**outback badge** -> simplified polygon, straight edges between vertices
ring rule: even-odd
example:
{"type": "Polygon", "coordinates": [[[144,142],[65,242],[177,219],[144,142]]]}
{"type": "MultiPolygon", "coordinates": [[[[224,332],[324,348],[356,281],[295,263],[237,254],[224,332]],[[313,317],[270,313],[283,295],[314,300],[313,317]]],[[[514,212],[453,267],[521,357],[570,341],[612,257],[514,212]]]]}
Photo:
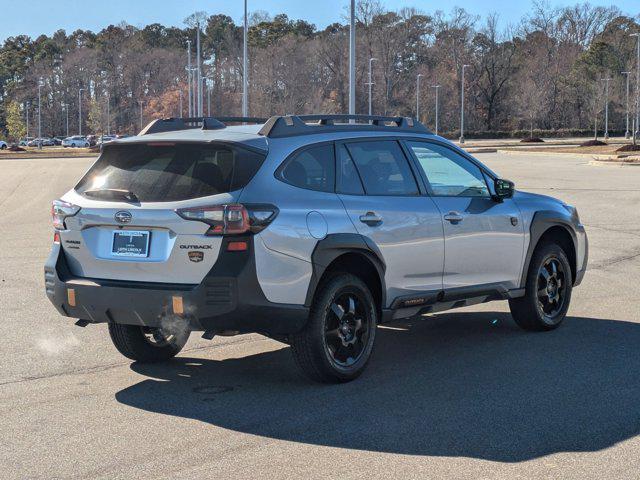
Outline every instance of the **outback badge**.
{"type": "Polygon", "coordinates": [[[197,263],[203,261],[204,256],[204,252],[200,251],[189,251],[188,253],[189,261],[197,263]]]}

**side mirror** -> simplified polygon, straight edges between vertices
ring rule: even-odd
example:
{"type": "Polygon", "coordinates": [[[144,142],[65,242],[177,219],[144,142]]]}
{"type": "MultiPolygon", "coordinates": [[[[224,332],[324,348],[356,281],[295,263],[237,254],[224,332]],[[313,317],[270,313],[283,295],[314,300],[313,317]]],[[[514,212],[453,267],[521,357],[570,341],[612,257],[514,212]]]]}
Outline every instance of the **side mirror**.
{"type": "Polygon", "coordinates": [[[500,200],[513,197],[514,192],[515,188],[515,184],[508,180],[498,178],[495,181],[494,188],[496,197],[500,200]]]}

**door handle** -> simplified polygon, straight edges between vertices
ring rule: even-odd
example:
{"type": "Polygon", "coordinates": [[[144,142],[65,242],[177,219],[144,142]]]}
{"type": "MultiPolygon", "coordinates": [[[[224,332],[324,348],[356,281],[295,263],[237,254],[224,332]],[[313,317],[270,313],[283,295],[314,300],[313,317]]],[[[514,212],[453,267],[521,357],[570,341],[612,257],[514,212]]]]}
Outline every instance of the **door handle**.
{"type": "Polygon", "coordinates": [[[378,216],[375,212],[370,211],[365,214],[360,216],[359,219],[361,222],[366,224],[370,226],[376,226],[382,223],[382,218],[378,216]]]}
{"type": "Polygon", "coordinates": [[[453,224],[456,224],[463,221],[465,219],[464,218],[460,213],[453,211],[446,214],[444,215],[444,219],[448,221],[453,224]]]}

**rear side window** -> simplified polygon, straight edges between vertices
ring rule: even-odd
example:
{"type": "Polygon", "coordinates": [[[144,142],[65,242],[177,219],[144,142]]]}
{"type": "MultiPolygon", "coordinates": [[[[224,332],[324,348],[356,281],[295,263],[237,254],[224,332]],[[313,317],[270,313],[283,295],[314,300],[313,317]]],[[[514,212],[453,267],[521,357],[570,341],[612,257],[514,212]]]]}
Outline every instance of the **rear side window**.
{"type": "Polygon", "coordinates": [[[259,153],[242,148],[224,144],[213,144],[179,143],[177,144],[144,144],[112,145],[106,148],[98,160],[91,168],[76,187],[77,192],[93,198],[101,198],[100,193],[105,192],[104,199],[108,199],[107,193],[111,190],[125,190],[134,194],[141,202],[178,201],[230,192],[244,187],[256,172],[266,157],[259,153]]]}
{"type": "Polygon", "coordinates": [[[367,195],[418,195],[419,191],[407,159],[398,143],[394,141],[373,141],[369,142],[359,142],[346,145],[358,171],[367,195]]]}
{"type": "Polygon", "coordinates": [[[325,192],[333,192],[335,183],[335,166],[334,149],[333,144],[325,144],[306,149],[297,154],[286,163],[281,173],[282,178],[287,182],[295,186],[302,188],[325,192]]]}
{"type": "Polygon", "coordinates": [[[337,185],[337,192],[342,194],[355,195],[364,195],[364,189],[360,177],[351,157],[344,144],[337,146],[338,172],[337,185]]]}

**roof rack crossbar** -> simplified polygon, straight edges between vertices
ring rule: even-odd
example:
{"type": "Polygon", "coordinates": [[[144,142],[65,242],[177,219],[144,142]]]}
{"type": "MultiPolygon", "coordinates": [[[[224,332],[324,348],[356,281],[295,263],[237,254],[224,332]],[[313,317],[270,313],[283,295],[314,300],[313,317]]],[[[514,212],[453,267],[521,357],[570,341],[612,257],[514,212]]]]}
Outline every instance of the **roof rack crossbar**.
{"type": "Polygon", "coordinates": [[[271,138],[278,138],[317,133],[328,133],[346,131],[380,131],[430,134],[431,132],[421,123],[415,119],[407,117],[373,116],[364,115],[333,114],[329,115],[292,115],[271,117],[260,130],[259,134],[271,138]]]}
{"type": "Polygon", "coordinates": [[[176,118],[156,119],[149,123],[138,135],[140,136],[158,133],[201,128],[204,130],[211,130],[224,129],[230,123],[239,123],[260,124],[265,123],[267,119],[256,117],[243,117],[221,116],[219,117],[192,117],[176,118]]]}

